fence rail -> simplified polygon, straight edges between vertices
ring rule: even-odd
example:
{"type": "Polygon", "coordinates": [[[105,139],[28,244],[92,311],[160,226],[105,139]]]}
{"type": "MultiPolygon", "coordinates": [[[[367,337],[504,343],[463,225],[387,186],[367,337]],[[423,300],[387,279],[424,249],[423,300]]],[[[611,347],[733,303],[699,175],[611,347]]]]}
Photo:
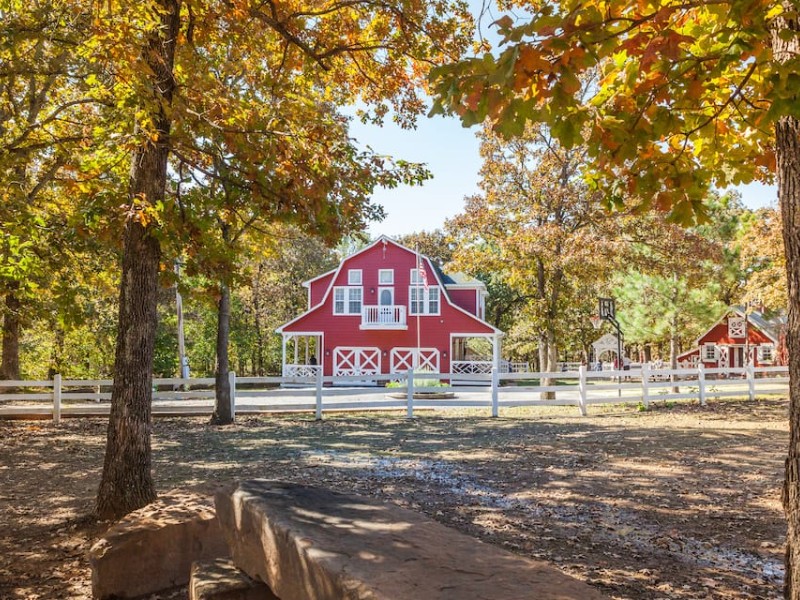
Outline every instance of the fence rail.
{"type": "MultiPolygon", "coordinates": [[[[588,415],[588,406],[626,402],[640,403],[645,410],[652,401],[696,400],[703,406],[709,399],[739,396],[753,399],[758,395],[788,393],[788,367],[749,367],[741,368],[651,369],[644,365],[638,369],[595,372],[582,366],[575,372],[499,372],[493,369],[486,373],[416,373],[412,370],[401,373],[375,375],[323,376],[320,367],[286,377],[239,377],[230,373],[232,412],[313,411],[319,420],[327,410],[404,410],[410,418],[416,409],[487,408],[497,417],[501,408],[532,406],[577,406],[582,415],[588,415]],[[441,381],[451,385],[445,388],[432,385],[441,381]],[[365,378],[374,383],[372,387],[363,386],[365,378]]],[[[51,417],[57,424],[63,415],[102,415],[108,413],[113,380],[65,380],[56,374],[52,380],[0,381],[0,418],[51,417]]],[[[153,380],[153,409],[155,414],[208,414],[213,408],[215,378],[160,378],[153,380]]]]}

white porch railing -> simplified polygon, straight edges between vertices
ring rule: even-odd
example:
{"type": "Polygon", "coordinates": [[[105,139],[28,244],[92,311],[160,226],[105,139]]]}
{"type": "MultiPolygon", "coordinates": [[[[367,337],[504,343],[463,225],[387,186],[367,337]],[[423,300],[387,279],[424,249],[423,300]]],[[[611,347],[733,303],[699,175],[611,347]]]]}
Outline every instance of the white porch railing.
{"type": "Polygon", "coordinates": [[[291,364],[286,364],[283,368],[283,377],[292,378],[312,378],[316,377],[317,373],[320,372],[322,367],[319,365],[291,364]]]}
{"type": "Polygon", "coordinates": [[[363,306],[361,328],[363,329],[372,328],[376,329],[389,328],[399,328],[407,326],[406,311],[406,306],[402,305],[381,305],[377,306],[363,306]]]}
{"type": "Polygon", "coordinates": [[[491,374],[493,366],[493,362],[489,360],[485,361],[451,361],[451,372],[454,374],[466,374],[470,375],[479,374],[491,374]]]}
{"type": "MultiPolygon", "coordinates": [[[[451,372],[454,374],[490,374],[494,363],[489,359],[484,361],[451,361],[451,372]]],[[[513,362],[504,360],[500,362],[500,373],[524,373],[529,371],[529,362],[513,362]]]]}

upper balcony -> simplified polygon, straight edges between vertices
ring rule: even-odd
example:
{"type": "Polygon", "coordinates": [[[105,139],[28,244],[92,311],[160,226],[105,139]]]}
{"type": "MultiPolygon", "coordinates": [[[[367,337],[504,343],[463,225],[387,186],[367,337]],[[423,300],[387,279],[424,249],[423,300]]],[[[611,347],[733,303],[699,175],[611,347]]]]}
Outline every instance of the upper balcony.
{"type": "Polygon", "coordinates": [[[407,329],[406,309],[406,305],[379,305],[375,306],[362,306],[362,319],[360,329],[407,329]]]}

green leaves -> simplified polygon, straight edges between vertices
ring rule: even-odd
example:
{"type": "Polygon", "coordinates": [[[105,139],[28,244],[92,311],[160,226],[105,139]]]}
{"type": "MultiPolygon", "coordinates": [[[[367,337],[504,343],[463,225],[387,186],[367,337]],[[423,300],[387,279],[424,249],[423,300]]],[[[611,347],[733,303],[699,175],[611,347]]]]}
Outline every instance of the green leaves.
{"type": "Polygon", "coordinates": [[[499,19],[506,46],[494,62],[466,60],[430,75],[436,96],[436,110],[456,113],[468,125],[488,118],[495,130],[507,136],[518,136],[527,121],[546,124],[566,147],[574,145],[580,135],[598,161],[593,167],[595,184],[611,196],[616,182],[623,181],[626,193],[636,195],[641,202],[672,210],[673,220],[690,223],[702,217],[699,200],[711,184],[723,186],[732,181],[771,180],[772,124],[782,115],[797,115],[800,109],[796,91],[800,88],[800,57],[795,56],[778,63],[770,54],[770,24],[777,13],[769,0],[681,5],[661,0],[644,3],[632,0],[568,0],[555,5],[528,0],[517,4],[532,15],[530,22],[516,25],[511,19],[499,19]],[[588,87],[580,85],[581,78],[591,76],[596,68],[600,76],[588,87]]]}

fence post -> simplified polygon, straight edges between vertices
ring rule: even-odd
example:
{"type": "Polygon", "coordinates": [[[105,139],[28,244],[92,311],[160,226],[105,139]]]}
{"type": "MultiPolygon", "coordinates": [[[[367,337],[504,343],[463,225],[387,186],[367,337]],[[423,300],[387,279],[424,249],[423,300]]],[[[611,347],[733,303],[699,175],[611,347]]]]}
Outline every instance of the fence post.
{"type": "Polygon", "coordinates": [[[236,375],[234,371],[229,371],[228,376],[228,380],[230,392],[230,410],[231,418],[235,421],[236,411],[236,375]]]}
{"type": "Polygon", "coordinates": [[[499,373],[496,367],[492,367],[491,374],[491,387],[492,417],[499,417],[499,373]]]}
{"type": "Polygon", "coordinates": [[[322,367],[319,367],[316,371],[316,386],[315,407],[316,405],[315,416],[316,420],[321,421],[323,417],[322,412],[322,394],[323,378],[322,367]]]}
{"type": "Polygon", "coordinates": [[[54,424],[59,425],[61,418],[62,385],[61,374],[55,374],[53,378],[53,418],[54,424]]]}
{"type": "Polygon", "coordinates": [[[646,409],[649,409],[649,388],[650,368],[648,363],[643,362],[641,370],[642,403],[646,409]]]}
{"type": "Polygon", "coordinates": [[[701,406],[706,406],[707,402],[706,399],[705,370],[704,363],[700,362],[698,365],[698,377],[699,401],[701,406]]]}
{"type": "Polygon", "coordinates": [[[749,364],[746,368],[746,373],[748,385],[749,396],[749,400],[751,401],[755,400],[755,368],[753,364],[749,364]]]}
{"type": "Polygon", "coordinates": [[[412,368],[407,371],[407,418],[412,420],[413,416],[413,405],[414,383],[414,369],[412,368]]]}
{"type": "Polygon", "coordinates": [[[586,365],[581,364],[578,369],[579,377],[578,384],[579,382],[579,409],[582,416],[587,416],[587,381],[586,377],[587,369],[586,365]]]}

